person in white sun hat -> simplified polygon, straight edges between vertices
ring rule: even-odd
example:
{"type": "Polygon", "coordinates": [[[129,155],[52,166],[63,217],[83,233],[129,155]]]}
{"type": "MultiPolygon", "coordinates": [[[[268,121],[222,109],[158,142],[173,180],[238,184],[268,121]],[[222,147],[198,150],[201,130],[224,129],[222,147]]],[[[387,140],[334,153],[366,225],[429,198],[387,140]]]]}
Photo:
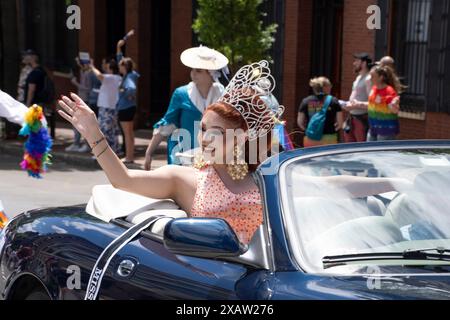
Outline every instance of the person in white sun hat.
{"type": "Polygon", "coordinates": [[[162,119],[154,125],[153,137],[146,151],[145,164],[145,169],[150,171],[151,167],[152,157],[159,144],[164,140],[168,140],[168,164],[181,164],[181,160],[177,156],[177,152],[187,152],[186,148],[181,148],[181,146],[188,147],[192,149],[199,147],[196,140],[195,125],[199,123],[206,108],[219,99],[224,91],[224,86],[218,81],[222,74],[226,75],[227,66],[229,61],[224,55],[217,51],[204,46],[186,49],[181,55],[180,59],[183,64],[191,69],[191,82],[176,89],[173,94],[167,111],[162,119]],[[190,133],[190,141],[183,141],[181,137],[182,133],[179,129],[190,133]]]}

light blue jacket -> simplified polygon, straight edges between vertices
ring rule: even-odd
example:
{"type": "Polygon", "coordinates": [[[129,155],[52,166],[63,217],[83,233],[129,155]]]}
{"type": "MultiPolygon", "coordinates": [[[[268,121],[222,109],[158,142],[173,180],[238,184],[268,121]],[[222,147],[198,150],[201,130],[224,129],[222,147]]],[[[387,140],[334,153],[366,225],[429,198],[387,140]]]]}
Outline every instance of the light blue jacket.
{"type": "MultiPolygon", "coordinates": [[[[119,99],[117,104],[117,108],[119,111],[138,106],[137,105],[137,84],[140,74],[135,71],[132,71],[123,77],[123,79],[119,88],[119,99]]],[[[124,55],[118,54],[117,58],[118,64],[122,59],[124,55]]]]}
{"type": "MultiPolygon", "coordinates": [[[[198,143],[196,137],[197,129],[195,125],[198,124],[202,117],[202,113],[198,109],[193,103],[189,97],[188,90],[188,85],[177,88],[174,92],[168,109],[165,115],[158,123],[154,125],[155,129],[162,126],[166,126],[171,124],[175,125],[178,129],[184,129],[190,132],[191,141],[187,142],[191,149],[198,148],[198,143]]],[[[179,161],[173,153],[174,148],[181,142],[174,140],[171,135],[168,139],[168,164],[179,164],[179,161]]]]}

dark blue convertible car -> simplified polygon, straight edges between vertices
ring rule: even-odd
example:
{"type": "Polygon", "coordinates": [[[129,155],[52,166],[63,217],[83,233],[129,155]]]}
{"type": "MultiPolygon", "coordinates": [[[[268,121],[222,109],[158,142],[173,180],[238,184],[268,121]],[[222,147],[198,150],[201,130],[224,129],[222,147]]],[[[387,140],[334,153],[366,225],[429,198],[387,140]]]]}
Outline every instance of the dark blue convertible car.
{"type": "Polygon", "coordinates": [[[0,299],[106,299],[249,299],[253,300],[288,299],[450,299],[450,141],[409,141],[332,146],[287,152],[261,165],[257,173],[259,186],[263,196],[264,222],[249,245],[242,245],[226,221],[210,219],[190,219],[171,202],[146,199],[104,186],[96,187],[88,205],[38,210],[24,213],[11,220],[0,234],[0,299]],[[323,184],[324,178],[344,175],[364,177],[374,182],[373,192],[358,198],[353,197],[354,191],[347,186],[323,184]],[[393,191],[377,194],[376,184],[377,178],[391,178],[393,191]]]}

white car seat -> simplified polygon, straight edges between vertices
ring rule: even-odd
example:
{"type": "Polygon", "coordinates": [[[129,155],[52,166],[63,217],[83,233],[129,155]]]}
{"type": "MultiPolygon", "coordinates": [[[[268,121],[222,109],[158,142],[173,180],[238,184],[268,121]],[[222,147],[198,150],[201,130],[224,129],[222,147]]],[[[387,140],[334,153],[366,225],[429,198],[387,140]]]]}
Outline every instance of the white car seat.
{"type": "Polygon", "coordinates": [[[420,220],[420,218],[422,211],[419,205],[410,199],[408,195],[404,194],[401,194],[394,198],[391,202],[387,208],[385,216],[391,218],[394,223],[400,228],[409,225],[413,224],[420,220]]]}
{"type": "Polygon", "coordinates": [[[301,236],[304,241],[308,242],[330,229],[342,223],[363,217],[367,217],[375,215],[369,207],[364,199],[336,199],[320,197],[296,197],[294,200],[294,205],[296,224],[298,226],[308,226],[308,228],[303,228],[301,236]]]}
{"type": "Polygon", "coordinates": [[[107,222],[119,218],[125,218],[126,221],[135,224],[139,223],[150,217],[155,216],[162,215],[167,217],[156,222],[151,229],[152,232],[162,235],[165,225],[172,219],[184,218],[188,217],[187,213],[181,210],[179,206],[174,201],[166,199],[153,199],[117,189],[110,185],[100,185],[93,188],[92,196],[87,205],[86,210],[87,213],[103,221],[107,222]]]}

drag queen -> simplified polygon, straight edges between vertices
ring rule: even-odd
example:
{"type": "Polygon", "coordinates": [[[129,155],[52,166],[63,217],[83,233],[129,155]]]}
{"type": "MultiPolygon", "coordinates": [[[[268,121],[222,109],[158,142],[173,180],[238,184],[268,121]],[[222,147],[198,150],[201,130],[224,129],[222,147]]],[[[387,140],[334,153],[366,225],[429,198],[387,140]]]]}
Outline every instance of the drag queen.
{"type": "Polygon", "coordinates": [[[204,46],[187,49],[183,52],[180,57],[181,62],[187,67],[191,68],[191,82],[176,89],[173,94],[167,112],[161,120],[154,125],[153,137],[147,149],[145,160],[145,170],[151,170],[152,155],[163,140],[167,140],[168,164],[181,164],[181,160],[176,155],[177,151],[186,152],[198,147],[196,139],[196,126],[200,121],[207,106],[215,102],[222,96],[224,89],[223,85],[219,81],[222,69],[226,68],[228,64],[228,60],[224,55],[217,51],[204,46]],[[182,141],[185,139],[179,129],[183,129],[185,133],[189,133],[188,141],[182,141]]]}
{"type": "MultiPolygon", "coordinates": [[[[253,178],[252,174],[267,154],[267,150],[264,146],[269,144],[272,128],[276,125],[284,110],[282,106],[270,103],[275,83],[265,60],[257,63],[243,67],[231,81],[221,98],[206,109],[201,120],[201,131],[198,136],[202,151],[194,167],[186,167],[169,165],[151,172],[128,170],[108,145],[98,126],[94,112],[74,93],[69,97],[63,97],[59,104],[63,110],[59,111],[60,115],[75,126],[90,144],[99,163],[113,186],[122,190],[157,199],[172,199],[192,217],[222,218],[227,221],[234,230],[242,243],[248,244],[256,230],[263,222],[263,211],[260,192],[253,178]],[[260,150],[251,149],[253,154],[249,152],[251,144],[257,142],[260,150]],[[255,152],[261,155],[256,161],[250,160],[255,152]],[[231,140],[227,138],[230,131],[234,133],[231,140]]],[[[323,182],[354,190],[352,196],[357,197],[362,193],[377,194],[394,190],[392,180],[385,179],[349,177],[332,177],[319,179],[323,182]]]]}

